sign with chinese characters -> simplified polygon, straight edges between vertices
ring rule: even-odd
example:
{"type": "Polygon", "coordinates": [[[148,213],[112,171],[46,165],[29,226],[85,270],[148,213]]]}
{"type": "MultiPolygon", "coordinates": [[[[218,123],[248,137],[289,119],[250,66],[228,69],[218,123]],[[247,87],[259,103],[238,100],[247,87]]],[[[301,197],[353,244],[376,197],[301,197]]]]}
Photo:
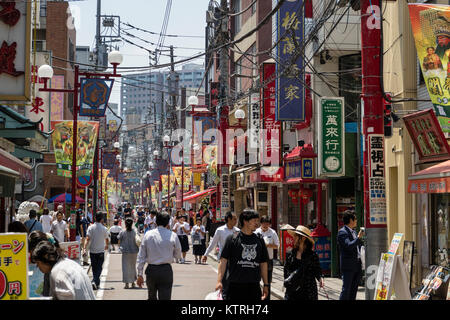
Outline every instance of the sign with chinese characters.
{"type": "Polygon", "coordinates": [[[0,1],[0,101],[26,101],[30,99],[31,87],[30,77],[31,73],[30,57],[31,47],[31,1],[0,1]]]}
{"type": "MultiPolygon", "coordinates": [[[[66,121],[51,121],[51,125],[53,132],[52,137],[57,167],[57,175],[71,178],[72,174],[73,130],[73,120],[66,121]]],[[[94,157],[97,140],[99,123],[94,121],[78,121],[78,125],[77,146],[76,150],[77,154],[77,176],[90,176],[92,171],[94,157]]]]}
{"type": "Polygon", "coordinates": [[[277,65],[277,75],[279,75],[277,82],[278,97],[276,115],[276,120],[281,121],[305,121],[304,96],[304,89],[302,83],[299,79],[303,79],[303,59],[301,53],[304,29],[303,14],[300,14],[303,0],[298,1],[287,1],[282,4],[277,14],[277,40],[280,41],[277,47],[277,55],[279,58],[277,65]],[[289,66],[289,70],[285,69],[289,66]]]}
{"type": "Polygon", "coordinates": [[[261,117],[262,121],[263,134],[260,140],[260,151],[262,154],[259,159],[262,159],[262,164],[267,165],[276,166],[280,164],[281,125],[281,122],[276,120],[276,84],[276,80],[269,81],[275,74],[275,63],[264,63],[263,66],[262,78],[264,82],[271,81],[263,88],[263,108],[261,108],[262,113],[261,117]]]}
{"type": "MultiPolygon", "coordinates": [[[[261,122],[260,111],[259,94],[251,94],[250,101],[248,119],[249,136],[248,140],[249,150],[257,155],[259,154],[258,149],[260,142],[260,134],[261,122]]],[[[256,162],[258,162],[258,158],[255,158],[256,162]]]]}
{"type": "Polygon", "coordinates": [[[432,102],[436,106],[441,106],[449,112],[450,106],[450,68],[449,51],[450,25],[450,6],[446,5],[426,4],[408,4],[412,29],[415,41],[418,57],[427,89],[432,102]]]}
{"type": "Polygon", "coordinates": [[[302,178],[314,178],[314,159],[310,158],[306,158],[302,159],[302,178]]]}
{"type": "MultiPolygon", "coordinates": [[[[230,199],[229,178],[229,174],[222,173],[221,176],[221,182],[220,186],[221,196],[220,202],[221,200],[220,215],[220,221],[224,221],[225,215],[230,209],[230,199]]],[[[226,166],[221,168],[223,171],[227,172],[228,167],[226,166]]]]}
{"type": "Polygon", "coordinates": [[[219,82],[211,82],[210,85],[210,99],[209,104],[210,102],[210,108],[209,108],[211,111],[216,109],[215,108],[218,106],[219,102],[219,82]]]}
{"type": "Polygon", "coordinates": [[[385,182],[384,146],[384,134],[368,134],[369,155],[370,159],[369,176],[369,197],[370,205],[369,219],[368,223],[372,225],[385,225],[387,222],[386,205],[385,182]]]}
{"type": "Polygon", "coordinates": [[[31,105],[25,108],[25,117],[29,119],[34,122],[41,121],[39,130],[46,132],[50,132],[50,94],[47,92],[40,92],[39,89],[44,87],[44,81],[37,76],[39,66],[46,64],[51,65],[50,52],[36,52],[36,65],[31,66],[31,75],[32,91],[34,88],[34,99],[31,100],[31,105]]]}
{"type": "Polygon", "coordinates": [[[107,169],[110,170],[114,168],[116,162],[116,158],[117,156],[116,152],[108,151],[104,151],[102,156],[103,164],[103,169],[107,169]]]}
{"type": "Polygon", "coordinates": [[[433,110],[429,108],[428,110],[420,111],[403,117],[404,122],[414,144],[419,156],[419,160],[422,162],[432,162],[450,159],[450,148],[438,122],[433,110]]]}
{"type": "Polygon", "coordinates": [[[301,160],[297,160],[295,161],[285,161],[285,175],[286,179],[296,178],[300,178],[302,175],[302,162],[301,160]]]}
{"type": "Polygon", "coordinates": [[[109,99],[113,85],[114,81],[113,79],[89,79],[83,78],[81,79],[80,96],[80,108],[79,113],[81,116],[102,117],[105,115],[106,110],[109,99]]]}
{"type": "Polygon", "coordinates": [[[319,175],[335,177],[345,175],[345,139],[344,108],[344,98],[331,98],[323,97],[319,99],[318,124],[318,134],[319,148],[318,157],[319,175]]]}
{"type": "MultiPolygon", "coordinates": [[[[64,118],[64,93],[58,92],[54,92],[50,94],[51,118],[52,121],[63,120],[64,118]]],[[[51,82],[51,89],[64,89],[65,84],[65,80],[64,75],[53,75],[51,82]]]]}
{"type": "Polygon", "coordinates": [[[76,241],[72,242],[64,242],[60,243],[60,247],[64,252],[69,259],[74,260],[77,262],[80,262],[81,256],[81,246],[79,241],[76,241]]]}
{"type": "Polygon", "coordinates": [[[327,275],[331,274],[330,273],[331,267],[331,237],[315,237],[314,239],[315,241],[314,250],[317,254],[319,258],[321,268],[323,273],[327,275]]]}
{"type": "Polygon", "coordinates": [[[26,233],[6,233],[4,234],[0,234],[0,300],[24,300],[28,299],[28,241],[26,233]]]}

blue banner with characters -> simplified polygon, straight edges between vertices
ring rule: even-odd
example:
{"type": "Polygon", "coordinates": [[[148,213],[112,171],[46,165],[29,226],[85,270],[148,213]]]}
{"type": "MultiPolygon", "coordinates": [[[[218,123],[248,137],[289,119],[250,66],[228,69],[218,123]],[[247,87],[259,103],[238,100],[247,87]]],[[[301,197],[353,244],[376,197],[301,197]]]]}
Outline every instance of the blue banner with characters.
{"type": "Polygon", "coordinates": [[[280,76],[277,81],[277,94],[276,121],[305,121],[304,94],[304,80],[302,48],[303,44],[304,24],[304,13],[302,0],[296,1],[287,1],[283,3],[277,15],[277,39],[279,42],[277,46],[277,54],[278,58],[277,65],[277,75],[281,75],[284,72],[283,76],[280,76]],[[294,65],[291,60],[298,56],[294,65]]]}
{"type": "Polygon", "coordinates": [[[108,103],[113,85],[114,79],[88,79],[84,78],[81,79],[80,98],[80,110],[79,112],[80,116],[103,117],[105,113],[108,103]]]}

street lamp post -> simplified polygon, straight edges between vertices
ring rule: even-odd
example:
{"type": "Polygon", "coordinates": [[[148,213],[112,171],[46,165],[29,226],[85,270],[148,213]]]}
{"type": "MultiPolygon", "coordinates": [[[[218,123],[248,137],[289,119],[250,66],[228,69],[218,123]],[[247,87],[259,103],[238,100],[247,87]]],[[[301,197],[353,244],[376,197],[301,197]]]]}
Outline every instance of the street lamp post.
{"type": "MultiPolygon", "coordinates": [[[[158,190],[158,194],[159,194],[157,203],[161,206],[161,202],[160,198],[162,190],[162,185],[161,178],[159,174],[159,167],[156,165],[158,168],[159,183],[158,190]]],[[[159,152],[158,150],[154,150],[153,154],[155,162],[159,160],[159,152]]],[[[158,209],[162,209],[161,208],[159,205],[158,209]]]]}
{"type": "MultiPolygon", "coordinates": [[[[80,72],[78,64],[74,66],[74,89],[62,89],[48,88],[48,80],[52,78],[54,73],[53,68],[48,65],[42,65],[38,70],[38,75],[44,82],[44,88],[39,89],[40,92],[58,93],[73,93],[73,113],[72,154],[72,199],[71,204],[72,208],[71,211],[75,211],[76,190],[77,186],[76,165],[77,160],[76,155],[78,128],[78,122],[79,103],[78,98],[79,90],[81,89],[80,76],[91,77],[104,77],[108,79],[111,77],[121,77],[121,75],[117,73],[117,66],[121,64],[123,60],[123,56],[117,51],[109,52],[108,59],[113,66],[113,74],[103,73],[80,72]]],[[[70,228],[70,241],[75,241],[76,233],[76,228],[70,228]]]]}

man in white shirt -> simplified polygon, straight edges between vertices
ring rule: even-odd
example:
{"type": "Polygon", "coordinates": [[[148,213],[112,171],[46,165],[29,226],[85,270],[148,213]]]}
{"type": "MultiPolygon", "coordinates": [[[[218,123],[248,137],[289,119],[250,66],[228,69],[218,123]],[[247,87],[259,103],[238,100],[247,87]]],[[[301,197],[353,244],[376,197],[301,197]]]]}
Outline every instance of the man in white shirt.
{"type": "Polygon", "coordinates": [[[96,222],[88,228],[86,241],[84,247],[84,251],[86,251],[86,247],[90,242],[90,255],[93,277],[92,285],[94,290],[97,290],[100,284],[100,276],[102,272],[102,268],[104,260],[104,252],[108,250],[109,244],[109,236],[108,231],[105,226],[101,223],[103,219],[103,213],[98,211],[95,217],[96,222]]]}
{"type": "Polygon", "coordinates": [[[45,233],[49,233],[51,229],[52,221],[52,217],[49,213],[49,209],[48,208],[44,208],[43,211],[43,213],[40,218],[40,221],[42,225],[44,234],[45,233]]]}
{"type": "Polygon", "coordinates": [[[67,224],[63,219],[63,213],[58,211],[56,214],[56,221],[53,221],[52,226],[50,231],[57,241],[61,243],[61,242],[65,242],[65,236],[68,240],[69,236],[69,231],[67,225],[67,224]]]}
{"type": "Polygon", "coordinates": [[[272,281],[273,265],[274,254],[273,250],[278,248],[280,244],[278,234],[270,227],[271,221],[266,215],[260,218],[261,227],[254,232],[261,235],[265,241],[268,252],[269,257],[268,268],[268,282],[269,286],[268,295],[267,299],[270,300],[270,285],[272,281]]]}
{"type": "Polygon", "coordinates": [[[137,285],[142,288],[143,281],[143,271],[145,263],[147,263],[146,274],[146,282],[148,290],[148,300],[170,300],[171,296],[173,281],[173,273],[171,265],[174,259],[180,259],[181,255],[181,245],[176,234],[167,228],[169,223],[170,217],[167,213],[161,213],[156,216],[157,228],[150,231],[145,234],[140,247],[137,259],[137,270],[138,272],[137,285]]]}
{"type": "Polygon", "coordinates": [[[114,220],[114,224],[109,230],[110,237],[111,241],[111,246],[113,251],[115,251],[115,245],[118,244],[118,237],[119,233],[123,230],[122,227],[119,226],[119,222],[116,218],[116,220],[114,220]]]}
{"type": "Polygon", "coordinates": [[[206,264],[208,254],[215,249],[218,244],[219,248],[218,260],[220,260],[220,256],[226,241],[227,237],[235,233],[237,234],[240,230],[235,226],[237,222],[237,215],[231,212],[227,212],[225,218],[226,224],[216,229],[214,236],[204,254],[202,258],[202,262],[206,264]]]}

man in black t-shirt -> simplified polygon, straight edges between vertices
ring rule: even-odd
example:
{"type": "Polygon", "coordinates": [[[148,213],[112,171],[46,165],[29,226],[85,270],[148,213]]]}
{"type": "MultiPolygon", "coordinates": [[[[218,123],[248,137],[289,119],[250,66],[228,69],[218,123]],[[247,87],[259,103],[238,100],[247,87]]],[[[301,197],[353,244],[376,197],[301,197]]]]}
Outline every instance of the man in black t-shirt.
{"type": "Polygon", "coordinates": [[[225,291],[224,300],[258,300],[265,299],[268,295],[269,286],[268,279],[268,262],[269,260],[267,248],[262,238],[254,233],[257,227],[259,216],[256,211],[249,209],[245,209],[239,217],[241,230],[237,236],[231,235],[227,238],[225,245],[222,251],[220,260],[216,290],[221,290],[223,286],[222,281],[223,276],[226,271],[226,278],[228,285],[225,291]],[[263,295],[261,292],[260,283],[261,277],[264,284],[263,295]]]}

